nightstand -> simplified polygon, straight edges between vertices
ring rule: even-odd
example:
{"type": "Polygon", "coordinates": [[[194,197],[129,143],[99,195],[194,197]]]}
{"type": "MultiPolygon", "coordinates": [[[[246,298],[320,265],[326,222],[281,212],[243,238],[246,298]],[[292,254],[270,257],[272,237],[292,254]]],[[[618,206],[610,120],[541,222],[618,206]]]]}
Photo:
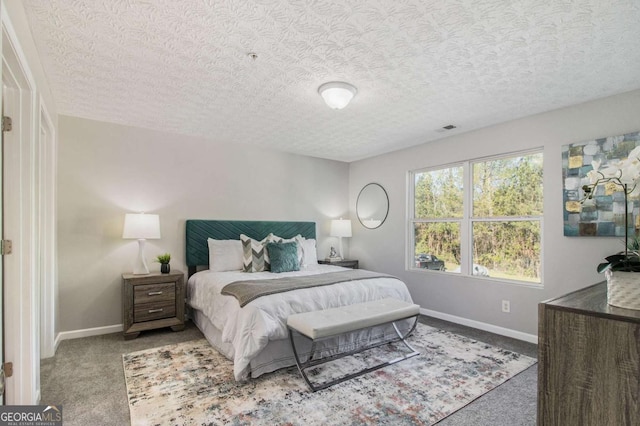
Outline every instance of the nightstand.
{"type": "Polygon", "coordinates": [[[319,260],[318,263],[321,264],[325,264],[339,266],[354,269],[358,269],[359,267],[359,262],[358,260],[354,260],[342,259],[344,260],[337,261],[319,260]]]}
{"type": "Polygon", "coordinates": [[[173,331],[179,331],[184,329],[185,294],[184,281],[184,275],[180,270],[168,274],[156,273],[137,275],[126,273],[122,275],[123,283],[123,332],[126,340],[136,338],[141,331],[149,330],[166,327],[171,327],[173,331]]]}

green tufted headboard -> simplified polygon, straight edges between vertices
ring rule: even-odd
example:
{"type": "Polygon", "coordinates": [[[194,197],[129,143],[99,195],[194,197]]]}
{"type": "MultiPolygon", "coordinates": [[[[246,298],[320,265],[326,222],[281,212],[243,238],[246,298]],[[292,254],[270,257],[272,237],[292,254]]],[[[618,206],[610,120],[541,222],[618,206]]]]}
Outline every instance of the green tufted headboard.
{"type": "Polygon", "coordinates": [[[208,266],[209,256],[207,238],[220,239],[232,239],[239,240],[241,233],[260,241],[270,233],[277,235],[283,238],[290,238],[298,234],[308,239],[316,239],[316,222],[259,221],[235,221],[213,220],[186,220],[186,261],[189,276],[196,272],[197,266],[208,266]]]}

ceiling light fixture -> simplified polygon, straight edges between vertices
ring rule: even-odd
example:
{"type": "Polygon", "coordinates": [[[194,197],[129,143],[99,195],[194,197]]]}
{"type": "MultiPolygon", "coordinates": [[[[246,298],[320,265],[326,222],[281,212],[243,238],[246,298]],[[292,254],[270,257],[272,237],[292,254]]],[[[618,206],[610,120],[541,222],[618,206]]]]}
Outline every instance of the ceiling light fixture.
{"type": "Polygon", "coordinates": [[[318,92],[323,98],[328,106],[333,109],[342,109],[347,106],[354,96],[356,95],[357,91],[356,87],[346,82],[328,82],[323,84],[318,88],[318,92]]]}

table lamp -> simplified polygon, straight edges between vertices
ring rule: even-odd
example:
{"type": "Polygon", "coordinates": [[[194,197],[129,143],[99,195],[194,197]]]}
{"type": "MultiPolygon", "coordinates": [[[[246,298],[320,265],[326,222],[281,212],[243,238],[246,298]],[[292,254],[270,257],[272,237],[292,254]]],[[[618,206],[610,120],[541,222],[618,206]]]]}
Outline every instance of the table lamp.
{"type": "Polygon", "coordinates": [[[144,248],[146,239],[160,239],[160,233],[159,216],[154,214],[137,213],[139,214],[126,214],[122,239],[138,239],[139,248],[138,257],[134,266],[133,274],[150,274],[144,256],[144,248]]]}
{"type": "Polygon", "coordinates": [[[339,238],[339,251],[338,256],[343,259],[343,250],[342,237],[351,237],[352,235],[351,221],[348,219],[341,219],[336,220],[332,220],[331,225],[330,232],[330,236],[339,238]]]}

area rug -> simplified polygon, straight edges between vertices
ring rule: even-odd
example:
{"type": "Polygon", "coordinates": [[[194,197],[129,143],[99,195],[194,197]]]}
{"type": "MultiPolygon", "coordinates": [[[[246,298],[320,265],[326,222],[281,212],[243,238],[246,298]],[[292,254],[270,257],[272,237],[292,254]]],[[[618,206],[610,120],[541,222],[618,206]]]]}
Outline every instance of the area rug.
{"type": "MultiPolygon", "coordinates": [[[[378,424],[401,425],[431,425],[461,408],[535,363],[535,359],[441,330],[419,324],[409,341],[421,355],[314,393],[310,392],[295,367],[285,369],[244,382],[234,382],[232,363],[220,354],[203,339],[136,352],[123,355],[124,368],[132,425],[361,425],[378,424]]],[[[356,357],[348,357],[324,366],[332,374],[345,372],[382,358],[388,358],[405,347],[399,343],[376,348],[356,357]]],[[[312,381],[322,382],[323,369],[319,367],[312,381]]]]}

